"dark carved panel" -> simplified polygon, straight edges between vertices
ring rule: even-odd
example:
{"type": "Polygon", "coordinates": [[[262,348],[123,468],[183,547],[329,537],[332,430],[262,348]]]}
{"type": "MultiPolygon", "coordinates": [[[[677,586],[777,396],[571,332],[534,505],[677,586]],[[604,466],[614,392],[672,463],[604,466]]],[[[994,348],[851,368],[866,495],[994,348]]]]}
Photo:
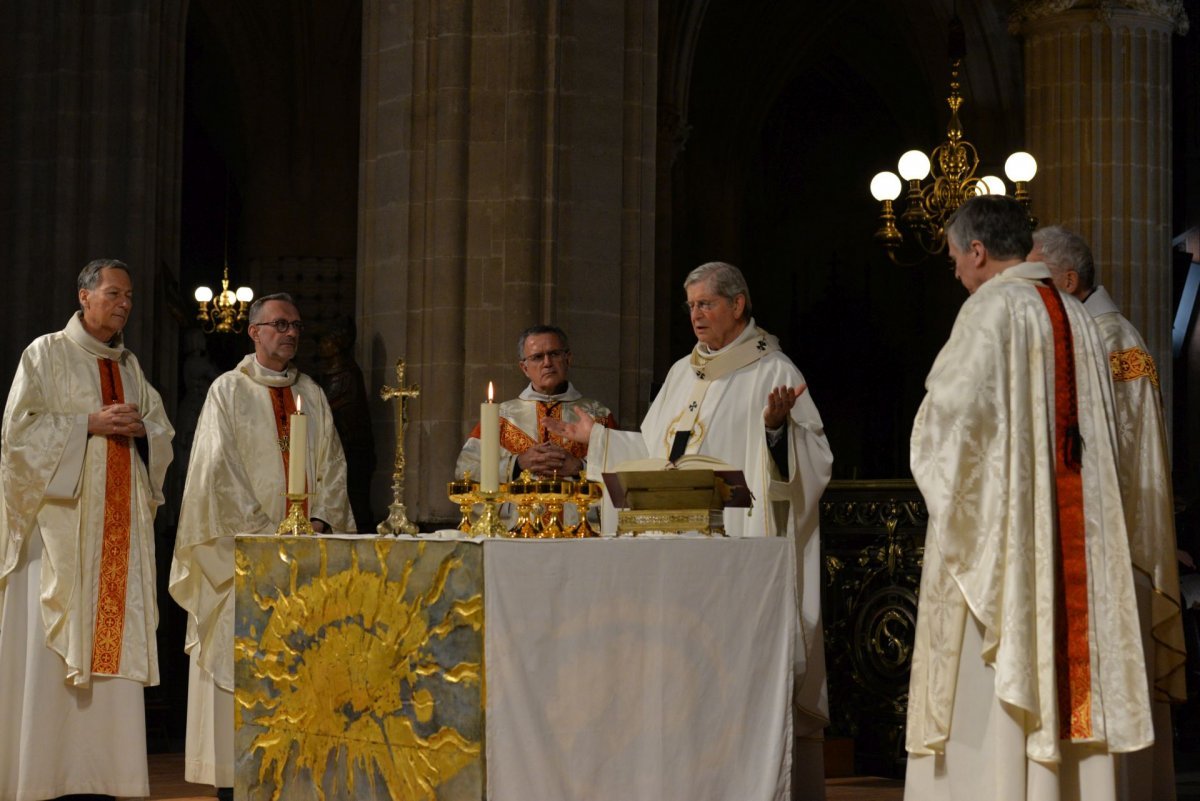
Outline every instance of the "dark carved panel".
{"type": "Polygon", "coordinates": [[[927,512],[919,491],[912,481],[835,481],[830,484],[820,503],[823,569],[822,595],[831,720],[830,735],[854,738],[856,771],[867,775],[901,776],[904,765],[904,729],[911,658],[927,512]]]}

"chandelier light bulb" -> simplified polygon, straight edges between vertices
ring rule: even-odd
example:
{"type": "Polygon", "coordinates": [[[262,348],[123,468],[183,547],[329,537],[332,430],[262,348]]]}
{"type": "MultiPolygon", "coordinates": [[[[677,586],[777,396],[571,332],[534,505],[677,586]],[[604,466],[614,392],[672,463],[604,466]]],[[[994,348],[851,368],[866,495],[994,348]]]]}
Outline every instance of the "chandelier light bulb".
{"type": "Polygon", "coordinates": [[[1026,152],[1019,151],[1012,154],[1006,161],[1004,170],[1009,179],[1014,182],[1028,182],[1036,175],[1037,163],[1033,156],[1026,152]]]}
{"type": "Polygon", "coordinates": [[[248,303],[253,300],[254,296],[253,290],[246,286],[237,287],[236,294],[237,300],[244,303],[248,303]]]}
{"type": "Polygon", "coordinates": [[[194,299],[201,303],[206,303],[212,300],[213,296],[213,292],[212,289],[206,286],[198,286],[194,292],[194,299]]]}
{"type": "Polygon", "coordinates": [[[902,186],[900,179],[896,174],[889,171],[884,171],[875,175],[870,184],[870,190],[873,197],[878,201],[891,201],[896,199],[901,192],[902,186]]]}
{"type": "Polygon", "coordinates": [[[979,194],[1004,195],[1007,193],[1007,188],[1003,180],[999,177],[995,175],[985,175],[980,179],[979,190],[979,194]]]}
{"type": "Polygon", "coordinates": [[[931,166],[930,160],[921,150],[910,150],[901,155],[898,164],[898,172],[905,181],[923,180],[929,175],[931,166]]]}

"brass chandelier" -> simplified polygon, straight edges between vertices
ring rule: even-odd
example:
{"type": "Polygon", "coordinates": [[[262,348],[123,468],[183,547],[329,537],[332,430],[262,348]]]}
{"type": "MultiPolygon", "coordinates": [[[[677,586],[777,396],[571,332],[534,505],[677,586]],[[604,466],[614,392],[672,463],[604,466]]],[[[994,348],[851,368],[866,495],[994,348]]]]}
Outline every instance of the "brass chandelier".
{"type": "Polygon", "coordinates": [[[198,286],[193,293],[199,307],[197,319],[205,333],[240,333],[247,318],[247,309],[254,296],[253,290],[247,286],[240,286],[234,291],[229,288],[228,241],[229,203],[229,186],[227,178],[225,194],[224,244],[223,259],[224,265],[220,292],[215,294],[211,288],[205,285],[198,286]]]}
{"type": "MultiPolygon", "coordinates": [[[[935,147],[930,156],[918,150],[907,151],[899,158],[897,174],[889,171],[879,172],[871,181],[870,190],[874,198],[881,203],[880,226],[873,236],[886,249],[889,259],[897,265],[912,266],[946,250],[945,224],[954,211],[970,197],[981,194],[1007,194],[1007,188],[1002,179],[994,175],[975,176],[980,162],[976,148],[964,139],[959,113],[963,100],[960,90],[959,74],[965,54],[965,38],[961,23],[956,17],[951,20],[949,43],[951,65],[950,92],[947,100],[950,110],[946,141],[935,147]],[[908,185],[904,211],[897,217],[892,205],[902,191],[902,178],[908,185]],[[912,244],[904,252],[916,254],[916,258],[906,262],[899,253],[906,242],[912,244]]],[[[1037,166],[1034,157],[1024,152],[1016,152],[1008,157],[1003,169],[1014,186],[1013,197],[1029,211],[1030,201],[1028,185],[1036,173],[1037,166]]],[[[1035,227],[1037,222],[1030,214],[1030,226],[1035,227]]]]}

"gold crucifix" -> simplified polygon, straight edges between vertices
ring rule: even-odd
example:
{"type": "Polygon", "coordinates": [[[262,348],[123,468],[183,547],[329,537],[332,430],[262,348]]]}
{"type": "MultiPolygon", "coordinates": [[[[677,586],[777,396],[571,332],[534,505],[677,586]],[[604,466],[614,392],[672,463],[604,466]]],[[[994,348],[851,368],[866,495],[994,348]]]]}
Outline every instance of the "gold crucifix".
{"type": "Polygon", "coordinates": [[[406,463],[404,451],[404,438],[406,419],[406,405],[408,400],[417,398],[420,394],[420,385],[404,387],[405,362],[401,358],[396,364],[396,387],[385,386],[381,387],[380,396],[384,401],[397,400],[396,417],[396,441],[394,467],[392,486],[393,492],[393,501],[389,508],[389,516],[376,527],[380,535],[412,534],[418,533],[418,527],[408,520],[403,500],[404,478],[406,463]]]}

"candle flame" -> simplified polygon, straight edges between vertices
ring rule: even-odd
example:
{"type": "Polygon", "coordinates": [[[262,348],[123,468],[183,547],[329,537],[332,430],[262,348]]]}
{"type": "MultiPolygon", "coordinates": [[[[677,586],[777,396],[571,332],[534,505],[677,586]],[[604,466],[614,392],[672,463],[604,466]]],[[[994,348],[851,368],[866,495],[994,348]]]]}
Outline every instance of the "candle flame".
{"type": "Polygon", "coordinates": [[[489,403],[493,402],[493,396],[494,392],[493,387],[493,383],[489,381],[488,388],[488,401],[489,403]]]}
{"type": "Polygon", "coordinates": [[[296,414],[302,414],[302,396],[296,395],[296,414]]]}

